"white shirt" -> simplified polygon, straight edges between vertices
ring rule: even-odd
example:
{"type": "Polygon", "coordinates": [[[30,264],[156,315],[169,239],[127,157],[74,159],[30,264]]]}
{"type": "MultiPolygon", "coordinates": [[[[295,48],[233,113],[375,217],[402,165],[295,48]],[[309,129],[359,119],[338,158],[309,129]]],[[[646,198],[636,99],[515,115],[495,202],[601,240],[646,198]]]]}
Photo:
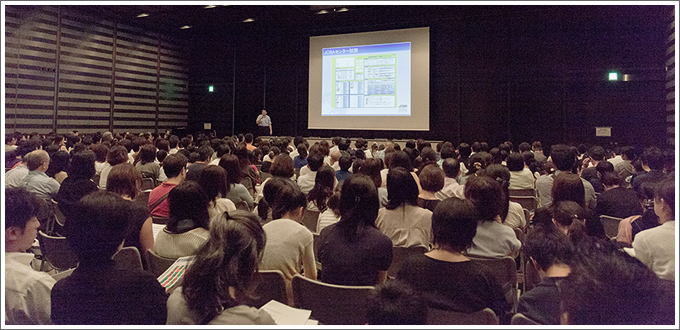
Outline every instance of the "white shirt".
{"type": "Polygon", "coordinates": [[[646,265],[662,279],[671,280],[675,280],[675,221],[667,221],[662,225],[639,232],[635,237],[632,243],[636,258],[646,265]]]}
{"type": "Polygon", "coordinates": [[[304,226],[294,220],[286,219],[277,219],[269,222],[263,226],[264,231],[267,239],[260,267],[261,270],[278,270],[282,271],[287,279],[291,281],[295,274],[301,273],[302,269],[302,265],[308,264],[315,268],[316,266],[314,257],[313,242],[313,234],[304,226]]]}
{"type": "Polygon", "coordinates": [[[510,201],[509,204],[508,214],[505,220],[504,224],[512,228],[523,228],[526,226],[526,222],[524,210],[520,204],[516,202],[510,201]]]}
{"type": "Polygon", "coordinates": [[[614,157],[606,160],[607,161],[611,163],[611,164],[615,166],[617,164],[621,162],[623,162],[622,156],[620,155],[618,155],[614,157]]]}
{"type": "Polygon", "coordinates": [[[300,175],[297,180],[297,183],[301,190],[304,194],[308,194],[310,190],[314,187],[316,175],[318,173],[315,171],[309,171],[311,172],[305,175],[300,175]]]}
{"type": "Polygon", "coordinates": [[[376,221],[376,225],[382,233],[389,237],[392,241],[394,246],[404,247],[419,246],[429,247],[432,240],[431,231],[431,225],[432,211],[416,206],[406,204],[391,210],[380,207],[376,221]]]}
{"type": "Polygon", "coordinates": [[[230,199],[226,198],[217,198],[215,202],[210,202],[209,208],[208,208],[210,219],[218,215],[222,215],[226,210],[227,212],[236,210],[236,206],[230,199]]]}
{"type": "Polygon", "coordinates": [[[264,115],[260,114],[257,119],[257,120],[255,121],[260,120],[258,125],[267,127],[271,125],[271,119],[268,115],[264,115]]]}
{"type": "Polygon", "coordinates": [[[21,183],[26,176],[29,172],[29,171],[26,165],[20,163],[18,166],[5,173],[5,188],[15,188],[21,186],[21,183]]]}
{"type": "Polygon", "coordinates": [[[445,177],[445,181],[444,186],[441,190],[435,193],[435,198],[436,196],[439,200],[443,200],[451,197],[456,197],[460,199],[465,199],[464,190],[465,186],[459,184],[455,178],[445,177]]]}
{"type": "Polygon", "coordinates": [[[323,212],[319,215],[317,227],[317,232],[319,232],[320,233],[322,229],[335,223],[339,221],[341,217],[340,216],[336,216],[333,210],[329,208],[323,212]]]}
{"type": "Polygon", "coordinates": [[[204,228],[199,227],[180,234],[173,234],[168,232],[163,229],[157,235],[154,242],[154,251],[160,256],[168,258],[179,258],[181,257],[195,255],[200,248],[207,242],[210,236],[209,231],[204,228]]]}
{"type": "Polygon", "coordinates": [[[476,233],[471,248],[467,250],[466,255],[477,257],[498,258],[508,256],[515,258],[518,254],[521,247],[521,242],[517,239],[513,230],[508,226],[499,223],[495,221],[483,221],[478,224],[476,233]]]}
{"type": "Polygon", "coordinates": [[[52,324],[51,319],[51,289],[56,282],[48,273],[35,271],[30,265],[35,256],[31,253],[5,252],[5,312],[7,325],[21,325],[52,324]]]}
{"type": "Polygon", "coordinates": [[[533,174],[529,169],[525,167],[520,171],[510,171],[509,189],[531,189],[535,188],[535,178],[533,174]]]}

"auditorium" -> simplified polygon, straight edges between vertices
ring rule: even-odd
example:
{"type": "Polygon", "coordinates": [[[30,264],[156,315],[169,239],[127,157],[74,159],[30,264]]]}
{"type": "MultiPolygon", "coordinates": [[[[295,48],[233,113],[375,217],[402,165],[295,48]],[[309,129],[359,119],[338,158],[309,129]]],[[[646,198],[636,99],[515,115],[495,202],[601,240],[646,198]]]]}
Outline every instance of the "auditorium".
{"type": "Polygon", "coordinates": [[[109,2],[103,4],[3,2],[3,117],[5,177],[2,204],[5,227],[4,325],[231,325],[289,326],[479,325],[486,327],[577,325],[678,325],[675,228],[677,182],[676,3],[514,3],[437,1],[425,4],[368,2],[218,2],[214,4],[109,2]]]}

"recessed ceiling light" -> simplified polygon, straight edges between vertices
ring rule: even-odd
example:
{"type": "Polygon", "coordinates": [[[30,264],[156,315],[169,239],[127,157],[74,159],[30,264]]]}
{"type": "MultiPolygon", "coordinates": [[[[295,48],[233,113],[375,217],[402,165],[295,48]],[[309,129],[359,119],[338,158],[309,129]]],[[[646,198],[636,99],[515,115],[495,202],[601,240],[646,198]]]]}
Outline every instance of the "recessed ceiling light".
{"type": "Polygon", "coordinates": [[[325,10],[320,10],[322,11],[317,12],[317,14],[326,14],[329,12],[325,10]]]}
{"type": "Polygon", "coordinates": [[[338,9],[337,12],[344,12],[348,11],[348,9],[343,7],[343,8],[338,9]]]}
{"type": "Polygon", "coordinates": [[[180,29],[188,29],[192,27],[188,25],[187,25],[180,27],[180,29]]]}
{"type": "Polygon", "coordinates": [[[216,8],[216,6],[214,5],[208,5],[203,8],[205,9],[216,8]]]}
{"type": "Polygon", "coordinates": [[[246,19],[242,22],[252,22],[256,21],[252,18],[247,18],[249,19],[246,19]]]}
{"type": "Polygon", "coordinates": [[[137,18],[141,18],[149,16],[149,14],[147,13],[142,13],[141,15],[140,13],[137,17],[137,18]]]}

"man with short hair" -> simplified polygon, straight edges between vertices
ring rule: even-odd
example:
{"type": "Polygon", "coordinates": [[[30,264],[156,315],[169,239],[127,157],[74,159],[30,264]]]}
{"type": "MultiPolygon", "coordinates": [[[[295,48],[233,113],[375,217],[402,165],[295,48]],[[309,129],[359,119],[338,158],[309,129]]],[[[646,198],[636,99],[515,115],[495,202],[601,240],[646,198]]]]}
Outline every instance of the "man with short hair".
{"type": "Polygon", "coordinates": [[[17,151],[18,151],[21,157],[21,162],[15,167],[9,171],[5,173],[5,188],[13,188],[21,186],[21,182],[26,176],[29,172],[27,165],[26,157],[29,153],[34,151],[34,150],[29,143],[22,143],[22,144],[17,151]]]}
{"type": "Polygon", "coordinates": [[[258,125],[259,133],[260,136],[271,136],[272,134],[272,127],[271,118],[267,115],[267,111],[263,109],[261,113],[262,114],[258,116],[256,120],[256,124],[258,125]]]}
{"type": "Polygon", "coordinates": [[[148,207],[152,216],[160,217],[169,218],[169,205],[167,199],[168,194],[172,189],[185,180],[187,172],[186,169],[187,159],[182,153],[175,153],[177,154],[168,155],[163,162],[163,168],[168,178],[168,179],[159,186],[152,190],[149,195],[148,207]]]}
{"type": "Polygon", "coordinates": [[[297,183],[301,190],[305,195],[314,187],[317,171],[323,164],[324,155],[320,151],[312,151],[308,157],[308,163],[307,165],[311,171],[311,172],[301,176],[297,178],[297,183]]]}
{"type": "Polygon", "coordinates": [[[543,154],[543,150],[541,141],[534,141],[532,144],[532,151],[534,154],[534,158],[537,162],[541,163],[546,161],[547,157],[543,154]]]}
{"type": "Polygon", "coordinates": [[[622,148],[621,153],[622,161],[613,165],[618,175],[622,180],[625,180],[635,172],[632,162],[635,157],[635,148],[631,146],[627,146],[622,148]]]}
{"type": "Polygon", "coordinates": [[[208,145],[203,145],[198,148],[199,160],[187,167],[186,174],[186,180],[198,181],[201,173],[204,168],[208,165],[211,160],[214,150],[208,145]]]}
{"type": "MultiPolygon", "coordinates": [[[[552,162],[555,168],[555,173],[550,175],[541,175],[536,181],[536,188],[538,199],[538,204],[537,208],[545,207],[552,203],[552,188],[554,181],[554,177],[558,175],[562,172],[570,172],[574,165],[576,160],[576,156],[571,150],[569,146],[562,144],[552,145],[551,152],[551,156],[552,162]]],[[[581,177],[585,191],[585,201],[586,205],[589,209],[594,210],[597,202],[594,188],[591,183],[581,177]]]]}
{"type": "Polygon", "coordinates": [[[177,150],[178,152],[180,148],[179,145],[179,137],[175,135],[171,135],[168,140],[169,146],[170,148],[169,155],[177,153],[177,150]]]}
{"type": "Polygon", "coordinates": [[[650,147],[645,150],[641,158],[643,167],[650,169],[645,172],[635,173],[631,180],[631,184],[634,191],[638,191],[638,189],[643,182],[659,182],[665,179],[667,176],[663,171],[665,161],[665,157],[662,151],[656,147],[650,147]]]}
{"type": "Polygon", "coordinates": [[[349,170],[353,163],[350,155],[346,152],[341,152],[341,156],[338,161],[338,166],[339,170],[336,171],[336,180],[339,182],[344,180],[353,174],[349,171],[349,170]]]}
{"type": "Polygon", "coordinates": [[[30,153],[26,156],[26,164],[29,171],[22,181],[20,185],[26,188],[30,192],[34,194],[39,199],[49,201],[55,198],[59,190],[60,185],[54,178],[48,177],[45,173],[49,166],[50,162],[50,156],[45,150],[37,150],[30,153]]]}
{"type": "Polygon", "coordinates": [[[457,178],[460,174],[460,165],[457,159],[451,158],[446,158],[442,163],[442,168],[445,174],[445,178],[444,187],[439,191],[434,194],[439,200],[443,200],[452,197],[456,197],[460,199],[465,199],[464,193],[465,185],[461,185],[457,183],[457,178]]]}
{"type": "Polygon", "coordinates": [[[602,183],[600,179],[597,174],[596,165],[605,160],[605,150],[600,146],[594,146],[589,149],[588,155],[590,156],[584,159],[581,174],[582,178],[589,181],[593,186],[596,192],[601,193],[603,192],[603,188],[602,183]]]}
{"type": "Polygon", "coordinates": [[[36,217],[38,205],[38,200],[24,188],[10,188],[5,191],[5,274],[4,278],[5,284],[5,311],[6,325],[37,325],[52,324],[51,317],[51,291],[56,281],[48,273],[35,271],[30,265],[35,255],[26,252],[32,245],[36,238],[40,223],[36,217]]]}

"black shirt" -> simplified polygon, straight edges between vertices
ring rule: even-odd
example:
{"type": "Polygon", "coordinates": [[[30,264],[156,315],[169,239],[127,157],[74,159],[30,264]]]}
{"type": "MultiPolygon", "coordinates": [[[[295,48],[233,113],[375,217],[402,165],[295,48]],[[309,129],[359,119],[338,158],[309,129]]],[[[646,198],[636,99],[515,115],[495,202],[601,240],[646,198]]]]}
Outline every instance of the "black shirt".
{"type": "Polygon", "coordinates": [[[622,187],[617,187],[604,191],[598,198],[596,209],[597,215],[605,215],[620,218],[626,218],[634,215],[638,215],[642,214],[642,209],[636,193],[630,189],[622,187]]]}
{"type": "Polygon", "coordinates": [[[520,296],[517,311],[518,312],[539,323],[549,325],[560,325],[560,297],[557,282],[564,278],[558,277],[546,277],[533,289],[520,296]]]}

